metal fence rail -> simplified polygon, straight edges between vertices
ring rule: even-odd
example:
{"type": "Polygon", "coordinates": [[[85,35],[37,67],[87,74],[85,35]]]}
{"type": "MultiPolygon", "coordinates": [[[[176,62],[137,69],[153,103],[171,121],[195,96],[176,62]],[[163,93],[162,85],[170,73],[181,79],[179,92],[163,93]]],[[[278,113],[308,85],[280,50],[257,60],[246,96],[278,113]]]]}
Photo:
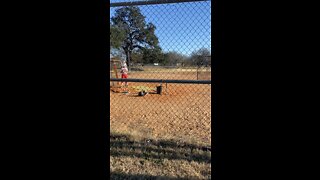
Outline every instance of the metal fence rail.
{"type": "Polygon", "coordinates": [[[115,78],[111,78],[110,81],[123,82],[121,81],[132,82],[138,82],[157,83],[167,83],[184,84],[211,84],[211,80],[180,80],[162,79],[127,79],[115,78]]]}
{"type": "Polygon", "coordinates": [[[124,2],[120,2],[110,3],[110,7],[114,7],[129,6],[137,6],[148,5],[165,4],[178,3],[195,2],[206,1],[210,1],[208,0],[151,0],[147,1],[140,1],[124,2]]]}

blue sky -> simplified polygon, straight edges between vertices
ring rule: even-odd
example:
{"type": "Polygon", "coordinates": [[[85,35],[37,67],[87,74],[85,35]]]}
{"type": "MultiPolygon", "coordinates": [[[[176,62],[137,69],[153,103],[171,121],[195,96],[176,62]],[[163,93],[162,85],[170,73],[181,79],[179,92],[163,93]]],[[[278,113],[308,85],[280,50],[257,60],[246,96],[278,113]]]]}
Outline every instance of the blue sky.
{"type": "MultiPolygon", "coordinates": [[[[152,22],[157,27],[156,34],[159,39],[160,45],[165,52],[174,51],[187,55],[191,54],[193,50],[194,51],[204,47],[205,48],[211,49],[211,1],[201,2],[179,3],[173,4],[155,5],[151,5],[139,6],[143,15],[146,16],[146,22],[152,22]]],[[[114,16],[114,12],[116,8],[110,8],[110,17],[114,16]]],[[[125,0],[111,0],[111,2],[125,2],[125,0]]]]}

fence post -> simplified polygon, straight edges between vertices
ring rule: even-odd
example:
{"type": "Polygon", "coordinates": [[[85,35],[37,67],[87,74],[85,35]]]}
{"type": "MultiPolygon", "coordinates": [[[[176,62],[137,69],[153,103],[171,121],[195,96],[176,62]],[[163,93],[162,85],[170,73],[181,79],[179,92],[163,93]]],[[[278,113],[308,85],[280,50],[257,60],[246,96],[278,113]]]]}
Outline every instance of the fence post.
{"type": "Polygon", "coordinates": [[[197,81],[198,79],[198,73],[199,67],[197,67],[197,81]]]}

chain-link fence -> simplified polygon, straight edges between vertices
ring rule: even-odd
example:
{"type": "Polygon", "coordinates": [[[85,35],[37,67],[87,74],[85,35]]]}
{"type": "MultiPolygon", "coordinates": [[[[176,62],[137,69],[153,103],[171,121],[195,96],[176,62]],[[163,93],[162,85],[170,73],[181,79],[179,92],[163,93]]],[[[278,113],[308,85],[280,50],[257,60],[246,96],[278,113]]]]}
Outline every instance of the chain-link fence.
{"type": "Polygon", "coordinates": [[[145,179],[179,177],[190,179],[210,179],[211,155],[211,59],[212,52],[211,45],[211,1],[205,0],[165,0],[139,1],[111,0],[110,17],[110,88],[111,162],[110,166],[112,179],[129,179],[133,177],[145,179]]]}

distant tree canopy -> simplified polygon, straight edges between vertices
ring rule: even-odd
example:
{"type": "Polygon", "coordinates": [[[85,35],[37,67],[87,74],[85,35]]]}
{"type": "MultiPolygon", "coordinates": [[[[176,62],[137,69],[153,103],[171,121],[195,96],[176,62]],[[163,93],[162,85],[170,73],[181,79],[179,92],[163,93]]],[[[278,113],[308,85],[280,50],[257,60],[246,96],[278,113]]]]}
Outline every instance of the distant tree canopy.
{"type": "Polygon", "coordinates": [[[174,51],[172,51],[165,54],[164,64],[167,65],[172,66],[176,66],[178,64],[185,64],[185,63],[187,60],[187,56],[186,56],[174,51]]]}
{"type": "Polygon", "coordinates": [[[142,50],[136,50],[138,51],[133,51],[131,55],[131,62],[134,64],[139,64],[143,63],[143,59],[142,61],[143,57],[142,50]]]}
{"type": "Polygon", "coordinates": [[[122,48],[126,56],[127,65],[130,66],[131,57],[133,52],[138,49],[145,51],[157,52],[162,49],[157,45],[159,44],[158,39],[155,33],[156,28],[154,24],[150,23],[146,23],[145,18],[142,14],[139,8],[133,6],[131,7],[124,7],[116,10],[115,16],[111,18],[110,31],[111,32],[110,39],[111,46],[117,48],[122,48]]]}
{"type": "Polygon", "coordinates": [[[164,59],[164,54],[162,52],[161,48],[157,47],[153,49],[143,49],[143,63],[149,64],[152,63],[163,63],[164,59]]]}
{"type": "Polygon", "coordinates": [[[158,63],[165,66],[207,66],[211,64],[211,54],[210,50],[203,48],[193,51],[190,56],[185,55],[175,51],[172,51],[164,53],[161,49],[162,48],[158,48],[150,49],[144,48],[142,49],[136,50],[132,52],[131,59],[133,63],[142,64],[149,64],[158,63]]]}
{"type": "Polygon", "coordinates": [[[138,51],[134,51],[131,56],[132,61],[133,63],[144,64],[149,64],[158,63],[162,65],[171,66],[175,66],[179,64],[183,64],[187,61],[188,57],[177,52],[173,51],[165,53],[161,50],[161,48],[148,49],[144,48],[144,49],[138,51]]]}
{"type": "Polygon", "coordinates": [[[209,50],[206,48],[202,48],[193,52],[192,53],[190,57],[190,59],[192,62],[192,64],[199,66],[206,66],[210,64],[211,62],[211,54],[210,50],[209,50]]]}
{"type": "Polygon", "coordinates": [[[114,48],[119,49],[121,47],[122,43],[122,39],[126,38],[125,37],[125,33],[118,28],[118,27],[111,25],[111,22],[110,24],[110,48],[114,48]]]}

